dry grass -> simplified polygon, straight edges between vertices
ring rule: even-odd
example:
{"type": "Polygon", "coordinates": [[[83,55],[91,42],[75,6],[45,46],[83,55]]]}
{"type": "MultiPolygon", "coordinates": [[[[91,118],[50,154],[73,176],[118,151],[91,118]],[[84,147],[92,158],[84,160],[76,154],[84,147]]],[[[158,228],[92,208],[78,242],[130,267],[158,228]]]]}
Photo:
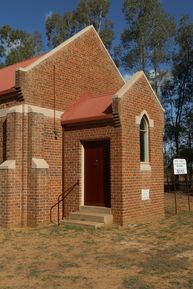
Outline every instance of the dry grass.
{"type": "Polygon", "coordinates": [[[93,288],[102,289],[125,289],[129,288],[134,289],[180,289],[193,288],[193,213],[187,212],[187,199],[183,196],[178,196],[179,214],[175,217],[173,206],[173,195],[166,193],[166,218],[158,223],[142,224],[127,229],[99,230],[96,231],[73,227],[51,226],[49,228],[5,230],[0,232],[0,289],[15,289],[68,288],[89,289],[93,288]]]}

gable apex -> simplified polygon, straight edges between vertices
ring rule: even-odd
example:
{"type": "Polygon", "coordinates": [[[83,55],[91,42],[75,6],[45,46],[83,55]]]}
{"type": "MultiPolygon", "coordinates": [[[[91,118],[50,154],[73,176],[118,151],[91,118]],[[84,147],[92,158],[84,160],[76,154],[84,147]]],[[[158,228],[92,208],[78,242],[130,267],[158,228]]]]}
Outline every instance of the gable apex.
{"type": "Polygon", "coordinates": [[[143,71],[139,71],[135,73],[121,88],[114,96],[116,98],[121,98],[135,83],[142,77],[144,77],[149,87],[153,93],[153,94],[161,109],[165,112],[165,111],[158,97],[152,87],[144,72],[143,71]]]}
{"type": "Polygon", "coordinates": [[[30,65],[24,68],[18,68],[17,70],[26,72],[29,71],[57,52],[61,49],[63,48],[77,39],[90,30],[92,30],[96,35],[98,39],[110,60],[114,66],[117,71],[119,75],[125,84],[125,81],[119,70],[116,65],[107,49],[104,44],[102,40],[96,30],[93,25],[90,25],[83,29],[79,32],[74,35],[68,39],[52,50],[30,65]]]}

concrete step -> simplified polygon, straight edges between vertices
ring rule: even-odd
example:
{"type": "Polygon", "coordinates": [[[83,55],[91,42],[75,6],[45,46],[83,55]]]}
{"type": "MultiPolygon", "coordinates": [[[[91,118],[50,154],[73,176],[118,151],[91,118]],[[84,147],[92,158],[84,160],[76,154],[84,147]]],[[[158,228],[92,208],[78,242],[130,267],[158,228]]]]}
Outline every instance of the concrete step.
{"type": "Polygon", "coordinates": [[[61,222],[65,225],[83,226],[84,227],[97,229],[103,227],[104,227],[104,223],[100,223],[96,222],[88,221],[75,220],[71,219],[65,219],[61,222]]]}
{"type": "Polygon", "coordinates": [[[88,212],[102,214],[111,214],[111,208],[104,207],[94,206],[80,206],[80,212],[88,212]]]}
{"type": "Polygon", "coordinates": [[[69,219],[73,220],[90,221],[102,223],[104,223],[106,227],[107,226],[112,225],[113,221],[113,216],[110,214],[104,214],[92,212],[82,211],[78,212],[74,212],[70,213],[69,218],[69,219]]]}

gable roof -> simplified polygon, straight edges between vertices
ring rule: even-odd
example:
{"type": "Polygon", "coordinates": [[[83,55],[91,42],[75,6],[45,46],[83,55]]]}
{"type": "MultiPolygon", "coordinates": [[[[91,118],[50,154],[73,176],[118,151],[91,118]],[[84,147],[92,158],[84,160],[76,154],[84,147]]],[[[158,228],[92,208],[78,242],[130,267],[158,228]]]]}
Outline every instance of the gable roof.
{"type": "Polygon", "coordinates": [[[121,98],[127,91],[129,91],[130,88],[142,77],[144,77],[147,83],[155,98],[162,110],[165,111],[158,97],[152,87],[144,72],[143,71],[139,71],[135,73],[121,88],[115,95],[115,97],[121,98]]]}
{"type": "Polygon", "coordinates": [[[115,64],[109,53],[97,32],[96,31],[93,25],[90,25],[79,32],[49,52],[45,54],[37,56],[31,59],[26,60],[10,66],[0,69],[0,96],[10,92],[14,91],[15,81],[15,74],[16,70],[26,71],[26,72],[32,69],[47,59],[55,53],[83,35],[85,33],[90,30],[92,30],[95,34],[102,45],[106,53],[117,72],[124,82],[125,84],[125,81],[119,70],[115,64]]]}
{"type": "Polygon", "coordinates": [[[61,120],[63,125],[68,124],[75,124],[83,122],[94,121],[112,119],[112,95],[106,95],[98,97],[88,96],[89,95],[80,97],[78,101],[73,105],[62,115],[62,119],[61,120]]]}
{"type": "Polygon", "coordinates": [[[43,57],[43,55],[39,55],[30,59],[14,64],[0,69],[0,95],[5,94],[12,91],[15,86],[15,73],[17,69],[21,67],[24,68],[28,66],[42,57],[43,57]]]}
{"type": "Polygon", "coordinates": [[[83,96],[63,114],[61,119],[62,125],[67,125],[80,124],[84,122],[90,122],[102,120],[108,120],[113,118],[113,115],[116,115],[116,113],[112,107],[113,102],[118,98],[121,98],[126,92],[130,90],[133,86],[141,77],[145,77],[146,81],[154,95],[156,100],[163,111],[165,111],[161,104],[158,98],[143,71],[139,71],[132,76],[121,88],[116,94],[112,95],[107,95],[98,97],[88,96],[83,96]]]}
{"type": "Polygon", "coordinates": [[[125,81],[119,70],[116,65],[107,49],[106,48],[104,44],[99,35],[95,29],[93,25],[91,25],[86,27],[71,37],[65,41],[42,57],[42,58],[37,60],[27,67],[25,68],[21,68],[20,70],[24,71],[28,71],[32,69],[36,66],[43,62],[43,61],[47,59],[61,49],[65,47],[72,42],[80,37],[85,33],[90,30],[94,32],[105,51],[111,62],[115,68],[117,72],[122,79],[125,84],[125,81]]]}

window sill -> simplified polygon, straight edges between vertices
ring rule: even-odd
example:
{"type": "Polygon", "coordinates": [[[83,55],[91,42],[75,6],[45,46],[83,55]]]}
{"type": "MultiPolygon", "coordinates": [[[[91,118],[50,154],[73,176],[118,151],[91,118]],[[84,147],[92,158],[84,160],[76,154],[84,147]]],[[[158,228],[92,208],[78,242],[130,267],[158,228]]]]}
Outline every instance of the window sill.
{"type": "Polygon", "coordinates": [[[151,171],[151,167],[150,163],[146,162],[141,162],[140,165],[140,171],[143,172],[147,172],[151,171]]]}

